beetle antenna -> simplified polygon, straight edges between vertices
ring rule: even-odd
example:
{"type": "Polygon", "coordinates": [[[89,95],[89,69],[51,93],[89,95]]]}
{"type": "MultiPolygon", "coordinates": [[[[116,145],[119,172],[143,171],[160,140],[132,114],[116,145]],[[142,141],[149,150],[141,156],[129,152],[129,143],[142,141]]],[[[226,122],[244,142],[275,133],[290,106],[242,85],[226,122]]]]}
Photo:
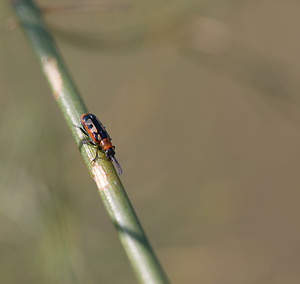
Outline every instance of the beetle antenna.
{"type": "Polygon", "coordinates": [[[116,169],[119,175],[123,174],[122,173],[122,169],[119,163],[115,157],[113,156],[110,157],[112,161],[114,166],[116,169]]]}

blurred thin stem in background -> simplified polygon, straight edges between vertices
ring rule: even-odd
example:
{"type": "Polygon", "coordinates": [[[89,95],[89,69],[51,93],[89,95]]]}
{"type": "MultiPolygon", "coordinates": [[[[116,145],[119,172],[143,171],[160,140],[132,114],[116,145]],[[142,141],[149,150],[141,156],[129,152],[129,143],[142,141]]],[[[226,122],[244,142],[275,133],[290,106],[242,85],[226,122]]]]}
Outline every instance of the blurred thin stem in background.
{"type": "Polygon", "coordinates": [[[107,161],[102,153],[96,163],[91,163],[95,156],[95,149],[87,145],[81,145],[82,133],[73,125],[78,123],[80,115],[87,112],[87,110],[79,93],[75,85],[41,16],[41,10],[30,0],[15,0],[11,2],[13,6],[18,20],[23,28],[24,32],[36,55],[43,71],[53,92],[54,97],[60,108],[77,144],[80,149],[82,156],[91,175],[95,181],[101,197],[107,211],[115,227],[126,252],[133,267],[141,283],[168,283],[167,278],[149,243],[137,218],[120,180],[111,162],[107,161]]]}
{"type": "Polygon", "coordinates": [[[74,2],[68,3],[52,4],[48,6],[39,7],[40,12],[50,14],[48,13],[52,13],[65,12],[63,13],[69,12],[98,11],[96,10],[106,11],[110,11],[123,10],[129,8],[128,4],[115,3],[111,3],[86,1],[84,2],[74,2]]]}

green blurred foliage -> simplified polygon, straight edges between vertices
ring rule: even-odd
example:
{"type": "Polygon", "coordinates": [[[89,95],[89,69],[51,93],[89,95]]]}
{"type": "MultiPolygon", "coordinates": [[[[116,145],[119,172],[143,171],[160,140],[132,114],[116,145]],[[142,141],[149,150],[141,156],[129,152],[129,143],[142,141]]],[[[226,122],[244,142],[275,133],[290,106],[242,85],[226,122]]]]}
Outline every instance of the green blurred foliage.
{"type": "MultiPolygon", "coordinates": [[[[198,1],[131,1],[131,8],[124,11],[46,14],[46,20],[89,109],[101,118],[111,135],[124,171],[122,180],[150,240],[173,283],[261,283],[292,284],[300,281],[299,210],[300,185],[299,164],[300,149],[299,60],[299,2],[271,0],[255,1],[230,0],[198,1]]],[[[0,212],[0,283],[135,283],[136,280],[91,179],[60,113],[20,27],[10,30],[12,13],[8,2],[2,1],[0,5],[0,212]]],[[[55,2],[44,0],[37,3],[44,5],[55,2]]]]}

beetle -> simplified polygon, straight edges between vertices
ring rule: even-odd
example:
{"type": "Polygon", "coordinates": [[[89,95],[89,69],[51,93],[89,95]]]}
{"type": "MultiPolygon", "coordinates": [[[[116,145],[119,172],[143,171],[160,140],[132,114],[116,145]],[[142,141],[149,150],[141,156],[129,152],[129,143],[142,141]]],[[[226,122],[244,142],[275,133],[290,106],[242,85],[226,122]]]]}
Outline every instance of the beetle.
{"type": "Polygon", "coordinates": [[[89,144],[93,146],[97,147],[96,156],[92,162],[94,162],[98,157],[98,150],[102,150],[105,154],[106,159],[109,161],[111,160],[115,167],[119,175],[122,173],[122,169],[119,163],[115,157],[115,147],[111,144],[111,139],[105,128],[97,117],[93,114],[89,113],[84,113],[86,114],[82,114],[80,118],[81,126],[73,125],[78,128],[86,135],[88,139],[80,142],[82,144],[89,144]]]}

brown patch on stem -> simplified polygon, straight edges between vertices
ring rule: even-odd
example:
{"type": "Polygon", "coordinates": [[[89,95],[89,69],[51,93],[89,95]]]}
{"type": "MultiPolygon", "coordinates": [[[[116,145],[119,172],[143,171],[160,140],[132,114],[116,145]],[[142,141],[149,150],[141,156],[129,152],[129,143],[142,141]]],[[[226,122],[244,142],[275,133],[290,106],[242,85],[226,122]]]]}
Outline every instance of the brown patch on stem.
{"type": "Polygon", "coordinates": [[[57,100],[61,92],[63,87],[63,83],[60,72],[59,71],[57,61],[55,58],[51,57],[44,57],[42,60],[42,66],[45,74],[52,88],[55,99],[57,100]]]}

